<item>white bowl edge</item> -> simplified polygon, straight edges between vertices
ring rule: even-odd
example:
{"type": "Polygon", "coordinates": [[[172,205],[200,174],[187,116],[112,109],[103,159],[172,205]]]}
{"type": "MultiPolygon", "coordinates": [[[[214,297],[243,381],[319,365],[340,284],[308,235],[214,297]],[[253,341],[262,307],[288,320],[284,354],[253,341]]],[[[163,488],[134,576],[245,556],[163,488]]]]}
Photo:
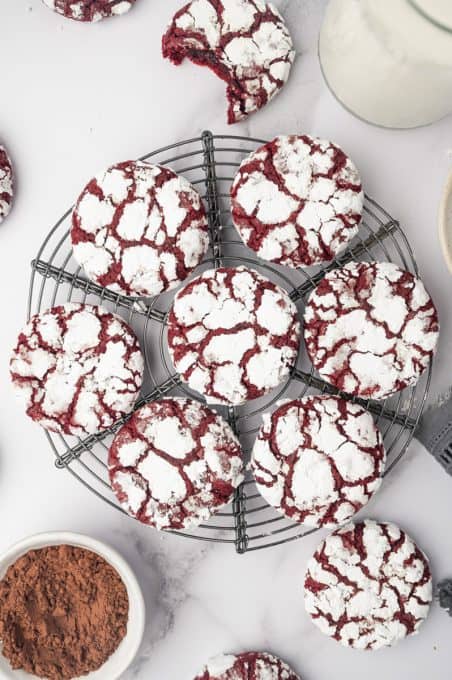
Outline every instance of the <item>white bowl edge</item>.
{"type": "Polygon", "coordinates": [[[450,172],[445,186],[440,204],[438,216],[439,232],[440,245],[447,265],[451,274],[452,272],[452,172],[450,172]]]}

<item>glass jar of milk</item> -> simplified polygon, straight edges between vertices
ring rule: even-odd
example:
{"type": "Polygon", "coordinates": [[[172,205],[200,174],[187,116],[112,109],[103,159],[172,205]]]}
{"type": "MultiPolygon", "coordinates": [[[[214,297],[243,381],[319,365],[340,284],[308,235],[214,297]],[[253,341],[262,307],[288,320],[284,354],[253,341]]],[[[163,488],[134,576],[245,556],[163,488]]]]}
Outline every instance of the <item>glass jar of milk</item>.
{"type": "Polygon", "coordinates": [[[407,128],[425,125],[452,113],[452,0],[330,0],[320,34],[319,53],[322,70],[328,85],[340,102],[353,113],[369,122],[386,127],[407,128]]]}

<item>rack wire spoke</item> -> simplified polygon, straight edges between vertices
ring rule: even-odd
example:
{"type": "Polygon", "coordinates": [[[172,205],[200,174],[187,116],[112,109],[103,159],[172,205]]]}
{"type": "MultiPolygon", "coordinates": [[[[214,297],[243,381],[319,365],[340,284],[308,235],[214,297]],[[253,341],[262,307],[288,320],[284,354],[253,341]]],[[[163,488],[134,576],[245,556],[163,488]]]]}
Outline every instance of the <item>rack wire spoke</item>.
{"type": "Polygon", "coordinates": [[[394,410],[386,406],[386,401],[377,402],[370,400],[366,400],[355,396],[349,395],[323,380],[303,372],[299,370],[295,370],[292,375],[293,379],[298,380],[306,384],[315,388],[323,393],[339,396],[347,400],[360,405],[375,416],[382,417],[395,423],[400,424],[408,428],[414,429],[417,424],[416,419],[409,418],[405,415],[400,413],[399,409],[394,410]]]}
{"type": "Polygon", "coordinates": [[[78,289],[83,291],[85,296],[92,295],[97,296],[100,301],[109,301],[115,304],[117,308],[133,309],[137,313],[147,316],[158,322],[163,323],[166,318],[166,313],[153,308],[149,308],[144,300],[124,296],[109,290],[77,274],[71,273],[65,269],[56,266],[42,260],[33,260],[31,264],[32,268],[44,278],[50,278],[56,281],[57,287],[64,283],[69,283],[72,289],[78,289]]]}
{"type": "MultiPolygon", "coordinates": [[[[329,263],[318,268],[300,269],[283,268],[261,260],[244,245],[233,225],[230,212],[229,192],[235,171],[245,157],[266,140],[230,135],[214,135],[207,130],[199,137],[185,140],[150,152],[139,159],[171,167],[185,176],[198,188],[205,203],[208,217],[210,250],[200,268],[243,265],[253,267],[285,289],[302,313],[306,298],[328,272],[356,259],[381,259],[395,262],[417,275],[418,271],[410,245],[398,222],[372,198],[366,195],[362,225],[358,234],[346,250],[329,263]]],[[[123,296],[88,280],[72,257],[70,238],[70,207],[49,232],[32,264],[27,317],[47,307],[71,300],[103,305],[124,316],[140,338],[144,353],[146,369],[144,394],[136,404],[134,410],[165,395],[188,396],[205,404],[205,399],[185,385],[174,371],[167,347],[167,315],[175,292],[148,299],[123,296]]],[[[391,399],[381,402],[359,399],[343,393],[321,379],[308,361],[305,351],[301,348],[296,365],[288,381],[265,397],[239,407],[217,407],[218,412],[228,421],[241,442],[245,458],[250,456],[263,411],[269,410],[283,397],[299,398],[307,393],[338,394],[361,405],[373,415],[382,432],[388,455],[387,475],[403,456],[412,438],[426,401],[431,377],[431,366],[416,387],[405,390],[391,399]]],[[[207,522],[193,530],[170,531],[186,538],[229,544],[240,554],[304,538],[315,530],[293,522],[269,506],[260,494],[248,470],[245,479],[236,490],[232,501],[207,522]]],[[[58,468],[66,470],[80,483],[110,505],[124,512],[112,492],[108,477],[107,458],[111,438],[131,415],[117,421],[109,428],[86,438],[67,441],[64,436],[45,432],[58,468]]]]}

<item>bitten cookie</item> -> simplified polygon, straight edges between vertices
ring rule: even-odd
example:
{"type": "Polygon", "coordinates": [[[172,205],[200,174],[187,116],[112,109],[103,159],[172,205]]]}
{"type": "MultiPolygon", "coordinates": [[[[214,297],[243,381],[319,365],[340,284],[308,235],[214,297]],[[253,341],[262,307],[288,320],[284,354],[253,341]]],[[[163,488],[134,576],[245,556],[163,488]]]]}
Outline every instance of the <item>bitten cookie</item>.
{"type": "Polygon", "coordinates": [[[0,144],[0,225],[9,213],[11,209],[13,200],[13,173],[12,164],[8,154],[4,146],[0,144]]]}
{"type": "Polygon", "coordinates": [[[414,385],[427,367],[434,353],[438,339],[439,327],[436,309],[422,282],[412,274],[389,262],[354,262],[328,273],[310,295],[305,312],[304,334],[307,350],[313,364],[323,378],[341,390],[364,398],[383,399],[407,386],[414,385]]]}
{"type": "Polygon", "coordinates": [[[10,363],[11,376],[13,383],[25,402],[27,415],[47,430],[83,437],[105,429],[132,410],[142,385],[144,363],[138,341],[130,327],[119,317],[100,307],[75,303],[66,303],[33,316],[19,335],[10,363]]]}
{"type": "Polygon", "coordinates": [[[230,501],[236,488],[243,480],[243,464],[240,444],[227,423],[213,411],[193,400],[182,398],[165,398],[146,405],[137,410],[116,435],[110,449],[108,464],[112,487],[121,504],[128,513],[145,524],[161,529],[184,529],[195,526],[208,519],[218,509],[230,501]]]}
{"type": "Polygon", "coordinates": [[[84,22],[96,22],[102,19],[123,14],[129,11],[137,0],[43,0],[44,3],[51,9],[65,17],[84,22]]]}
{"type": "Polygon", "coordinates": [[[258,490],[265,499],[280,512],[293,520],[317,527],[338,525],[347,521],[367,503],[381,484],[386,458],[382,438],[371,416],[360,406],[333,396],[309,396],[302,399],[282,403],[272,414],[264,414],[263,423],[253,448],[252,466],[258,490]]]}
{"type": "Polygon", "coordinates": [[[364,195],[359,174],[354,164],[341,148],[331,142],[306,135],[278,137],[259,148],[242,162],[231,188],[232,218],[244,243],[263,259],[291,267],[307,266],[329,261],[342,251],[357,232],[362,215],[364,195]]]}
{"type": "Polygon", "coordinates": [[[410,634],[416,633],[427,615],[432,598],[432,578],[427,558],[406,533],[393,524],[367,520],[356,524],[351,523],[337,530],[323,541],[308,564],[304,587],[305,595],[305,606],[315,625],[323,632],[346,646],[358,649],[376,649],[386,646],[391,646],[410,634]]]}
{"type": "Polygon", "coordinates": [[[247,652],[237,655],[220,655],[211,659],[205,666],[202,672],[193,679],[195,680],[301,680],[299,676],[286,664],[280,659],[268,653],[247,652]]]}
{"type": "Polygon", "coordinates": [[[193,63],[209,67],[220,78],[227,83],[227,96],[229,104],[228,123],[235,123],[264,106],[278,93],[287,81],[295,54],[291,37],[283,18],[274,6],[261,0],[224,0],[220,3],[215,0],[193,0],[176,13],[162,41],[163,55],[178,66],[187,56],[193,63]]]}
{"type": "Polygon", "coordinates": [[[74,256],[91,280],[122,294],[133,296],[155,296],[180,284],[201,261],[208,247],[208,224],[205,210],[199,195],[188,181],[167,168],[134,161],[127,161],[110,167],[88,183],[77,202],[73,212],[71,235],[74,256]]]}
{"type": "Polygon", "coordinates": [[[243,267],[210,269],[188,283],[176,296],[168,318],[168,336],[169,350],[175,367],[185,383],[205,396],[211,402],[237,405],[263,395],[286,379],[296,361],[299,344],[300,328],[296,307],[285,291],[253,270],[243,267]]]}

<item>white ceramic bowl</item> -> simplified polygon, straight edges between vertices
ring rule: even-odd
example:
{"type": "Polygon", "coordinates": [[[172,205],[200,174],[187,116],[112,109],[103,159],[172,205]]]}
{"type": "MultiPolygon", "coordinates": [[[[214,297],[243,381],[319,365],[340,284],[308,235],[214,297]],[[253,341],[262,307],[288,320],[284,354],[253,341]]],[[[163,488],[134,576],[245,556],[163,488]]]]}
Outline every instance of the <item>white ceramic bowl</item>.
{"type": "Polygon", "coordinates": [[[451,172],[446,183],[439,210],[439,235],[441,248],[449,270],[452,274],[452,172],[451,172]]]}
{"type": "MultiPolygon", "coordinates": [[[[145,620],[145,606],[141,589],[134,574],[128,564],[114,549],[103,543],[87,536],[81,534],[66,532],[52,532],[38,534],[27,538],[16,544],[0,557],[0,579],[4,577],[8,567],[29,550],[58,545],[69,545],[88,549],[104,558],[120,575],[127,589],[129,601],[129,615],[127,633],[117,649],[102,667],[96,671],[84,676],[81,680],[117,680],[130,664],[137,652],[143,637],[145,620]]],[[[21,670],[13,671],[5,658],[0,654],[0,678],[10,678],[14,680],[30,680],[33,676],[21,670]]]]}

